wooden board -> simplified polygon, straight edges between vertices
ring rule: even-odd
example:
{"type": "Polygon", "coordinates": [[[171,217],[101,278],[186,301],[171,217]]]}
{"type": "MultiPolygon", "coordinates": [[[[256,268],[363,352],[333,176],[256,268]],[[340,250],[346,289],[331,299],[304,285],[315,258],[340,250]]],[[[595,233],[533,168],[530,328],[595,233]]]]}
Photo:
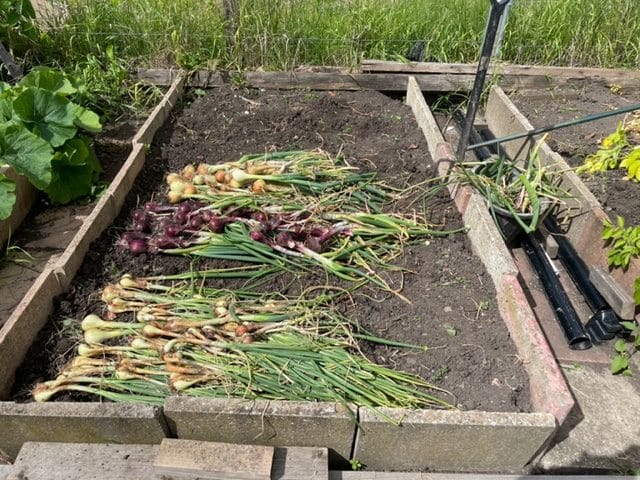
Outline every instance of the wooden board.
{"type": "MultiPolygon", "coordinates": [[[[204,88],[220,86],[226,84],[235,84],[253,88],[291,89],[302,88],[317,90],[374,90],[388,92],[404,92],[409,78],[414,76],[422,92],[442,93],[457,92],[468,92],[472,87],[476,72],[458,74],[444,73],[349,73],[336,69],[329,69],[330,71],[313,71],[265,72],[251,71],[238,74],[202,70],[187,74],[187,86],[204,88]]],[[[528,75],[496,77],[488,80],[495,82],[508,89],[544,87],[550,87],[557,83],[549,76],[532,74],[528,75]]],[[[135,74],[138,79],[160,86],[169,86],[180,73],[180,70],[141,69],[135,74]]]]}
{"type": "MultiPolygon", "coordinates": [[[[529,82],[531,77],[544,79],[553,84],[584,81],[585,79],[598,80],[611,85],[619,85],[623,87],[640,89],[640,72],[636,70],[589,68],[547,66],[515,65],[496,63],[489,68],[489,75],[500,75],[504,81],[515,85],[521,82],[529,82]]],[[[364,73],[402,73],[425,74],[458,75],[474,75],[478,69],[476,64],[414,62],[407,63],[375,60],[364,60],[360,70],[364,73]]]]}

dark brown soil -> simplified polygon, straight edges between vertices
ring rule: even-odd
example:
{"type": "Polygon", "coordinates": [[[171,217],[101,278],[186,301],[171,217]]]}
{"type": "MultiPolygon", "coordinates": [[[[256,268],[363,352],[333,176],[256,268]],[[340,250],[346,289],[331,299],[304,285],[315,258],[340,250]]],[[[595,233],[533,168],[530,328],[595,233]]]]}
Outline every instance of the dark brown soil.
{"type": "MultiPolygon", "coordinates": [[[[433,175],[426,142],[407,106],[378,92],[250,91],[223,87],[199,96],[192,94],[158,133],[145,167],[128,198],[122,213],[111,228],[94,244],[68,294],[58,300],[56,310],[18,375],[14,398],[23,400],[28,389],[37,378],[54,378],[56,368],[73,354],[74,339],[69,337],[85,314],[104,311],[98,295],[102,287],[126,272],[141,275],[181,272],[189,268],[189,260],[175,257],[141,255],[136,258],[114,246],[117,237],[130,221],[131,208],[163,193],[163,175],[188,163],[204,161],[211,163],[238,159],[242,154],[274,150],[309,149],[321,148],[334,155],[340,152],[349,163],[364,170],[378,172],[381,179],[397,187],[418,183],[433,175]]],[[[340,308],[375,334],[399,341],[429,345],[429,352],[417,353],[390,347],[365,345],[362,350],[378,362],[421,375],[436,385],[453,393],[460,408],[490,411],[530,411],[528,380],[497,308],[493,284],[481,263],[472,253],[465,235],[459,234],[444,238],[434,238],[409,248],[398,263],[414,272],[403,277],[391,276],[411,305],[392,294],[372,289],[362,290],[340,308]]],[[[447,228],[459,226],[460,220],[450,201],[438,198],[428,204],[431,222],[447,228]]],[[[298,279],[303,284],[314,279],[298,279]]]]}
{"type": "MultiPolygon", "coordinates": [[[[604,85],[585,81],[583,85],[569,85],[546,90],[521,90],[511,94],[510,98],[535,127],[539,127],[579,118],[587,115],[609,111],[640,102],[639,92],[613,92],[611,88],[604,85]]],[[[594,175],[582,174],[583,181],[600,202],[614,221],[617,214],[624,217],[627,225],[640,225],[640,183],[624,180],[624,169],[594,175]]],[[[549,145],[564,157],[571,166],[576,167],[583,164],[586,156],[597,151],[600,141],[615,131],[617,124],[625,118],[623,114],[603,119],[553,131],[548,141],[549,145]]]]}

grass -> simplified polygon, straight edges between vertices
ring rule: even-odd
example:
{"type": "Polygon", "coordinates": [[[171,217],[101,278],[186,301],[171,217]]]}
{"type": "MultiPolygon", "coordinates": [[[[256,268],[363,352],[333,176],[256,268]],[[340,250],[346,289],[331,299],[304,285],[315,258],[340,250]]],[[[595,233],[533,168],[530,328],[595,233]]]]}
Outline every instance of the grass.
{"type": "MultiPolygon", "coordinates": [[[[490,1],[486,0],[293,0],[238,0],[239,13],[233,42],[227,45],[221,0],[116,0],[96,2],[92,0],[69,0],[67,4],[68,18],[64,24],[51,21],[48,46],[42,57],[63,65],[73,65],[91,55],[101,58],[110,44],[118,55],[130,64],[149,67],[178,65],[187,68],[219,66],[228,69],[248,69],[260,67],[270,70],[286,70],[301,64],[355,66],[364,58],[401,59],[417,40],[425,41],[425,60],[444,62],[473,62],[477,59],[490,1]]],[[[640,62],[640,3],[636,0],[516,0],[512,9],[502,51],[504,60],[512,63],[637,68],[640,62]]]]}

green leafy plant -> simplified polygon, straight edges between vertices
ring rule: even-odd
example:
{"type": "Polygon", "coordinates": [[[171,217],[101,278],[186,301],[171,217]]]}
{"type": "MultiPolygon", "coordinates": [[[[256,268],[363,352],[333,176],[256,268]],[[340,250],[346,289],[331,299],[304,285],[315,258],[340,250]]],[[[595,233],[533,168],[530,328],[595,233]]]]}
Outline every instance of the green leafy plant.
{"type": "MultiPolygon", "coordinates": [[[[0,82],[0,164],[8,164],[18,173],[26,177],[34,187],[45,192],[54,204],[63,204],[89,194],[102,168],[93,151],[90,138],[81,135],[80,131],[96,133],[102,129],[98,115],[69,99],[79,89],[76,81],[63,73],[47,68],[38,68],[33,70],[13,87],[0,82]]],[[[15,202],[15,184],[4,175],[0,175],[0,220],[9,216],[15,202]]]]}
{"type": "Polygon", "coordinates": [[[585,163],[576,170],[577,173],[596,173],[619,168],[625,168],[627,171],[627,179],[631,180],[640,181],[640,146],[633,146],[634,140],[640,131],[640,117],[633,116],[619,123],[615,132],[609,135],[601,141],[599,149],[585,159],[585,163]]]}
{"type": "Polygon", "coordinates": [[[628,335],[627,339],[621,339],[617,340],[614,346],[616,353],[611,362],[610,367],[612,374],[620,374],[631,377],[632,373],[630,366],[630,358],[640,350],[640,326],[635,322],[626,322],[620,322],[621,326],[627,331],[628,335]]]}
{"type": "Polygon", "coordinates": [[[31,3],[29,0],[0,0],[0,41],[13,51],[14,54],[22,56],[30,49],[36,46],[39,36],[39,32],[34,22],[35,18],[35,12],[31,3]]]}
{"type": "Polygon", "coordinates": [[[640,181],[640,147],[635,147],[622,161],[619,165],[627,170],[627,178],[631,180],[640,181]]]}
{"type": "Polygon", "coordinates": [[[603,228],[602,237],[609,245],[608,260],[608,266],[626,269],[628,268],[631,258],[640,256],[640,226],[626,227],[624,217],[618,216],[615,224],[609,220],[606,220],[603,228]]]}
{"type": "Polygon", "coordinates": [[[115,48],[111,45],[107,45],[99,54],[88,54],[84,60],[75,64],[72,70],[74,78],[80,79],[76,96],[76,101],[98,113],[103,120],[108,121],[114,120],[124,115],[136,116],[140,111],[146,111],[160,100],[162,93],[158,87],[138,81],[132,82],[129,74],[129,70],[122,58],[117,55],[115,48]]]}
{"type": "Polygon", "coordinates": [[[616,131],[607,136],[601,141],[599,149],[594,153],[586,157],[584,165],[577,168],[576,173],[595,173],[618,168],[624,157],[624,152],[628,149],[629,145],[625,128],[623,122],[619,122],[616,131]]]}

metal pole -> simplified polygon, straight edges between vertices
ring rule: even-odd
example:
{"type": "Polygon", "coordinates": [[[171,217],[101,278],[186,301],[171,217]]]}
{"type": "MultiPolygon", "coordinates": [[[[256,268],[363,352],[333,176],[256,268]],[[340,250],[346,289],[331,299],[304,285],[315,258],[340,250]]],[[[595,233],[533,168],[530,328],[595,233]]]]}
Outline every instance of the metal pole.
{"type": "Polygon", "coordinates": [[[513,0],[506,5],[502,16],[500,20],[497,36],[493,50],[492,57],[496,58],[500,57],[504,36],[509,17],[510,11],[512,7],[515,0],[513,0]]]}
{"type": "Polygon", "coordinates": [[[470,98],[465,121],[459,142],[456,156],[458,161],[462,161],[469,142],[469,135],[474,122],[480,100],[484,86],[485,80],[489,65],[500,21],[505,8],[512,0],[491,0],[491,6],[478,66],[470,98]]]}
{"type": "Polygon", "coordinates": [[[592,114],[572,120],[565,121],[555,124],[537,128],[523,132],[481,142],[466,146],[466,150],[473,150],[527,137],[531,137],[554,130],[590,122],[625,113],[640,110],[640,103],[612,110],[611,111],[592,114]]]}

